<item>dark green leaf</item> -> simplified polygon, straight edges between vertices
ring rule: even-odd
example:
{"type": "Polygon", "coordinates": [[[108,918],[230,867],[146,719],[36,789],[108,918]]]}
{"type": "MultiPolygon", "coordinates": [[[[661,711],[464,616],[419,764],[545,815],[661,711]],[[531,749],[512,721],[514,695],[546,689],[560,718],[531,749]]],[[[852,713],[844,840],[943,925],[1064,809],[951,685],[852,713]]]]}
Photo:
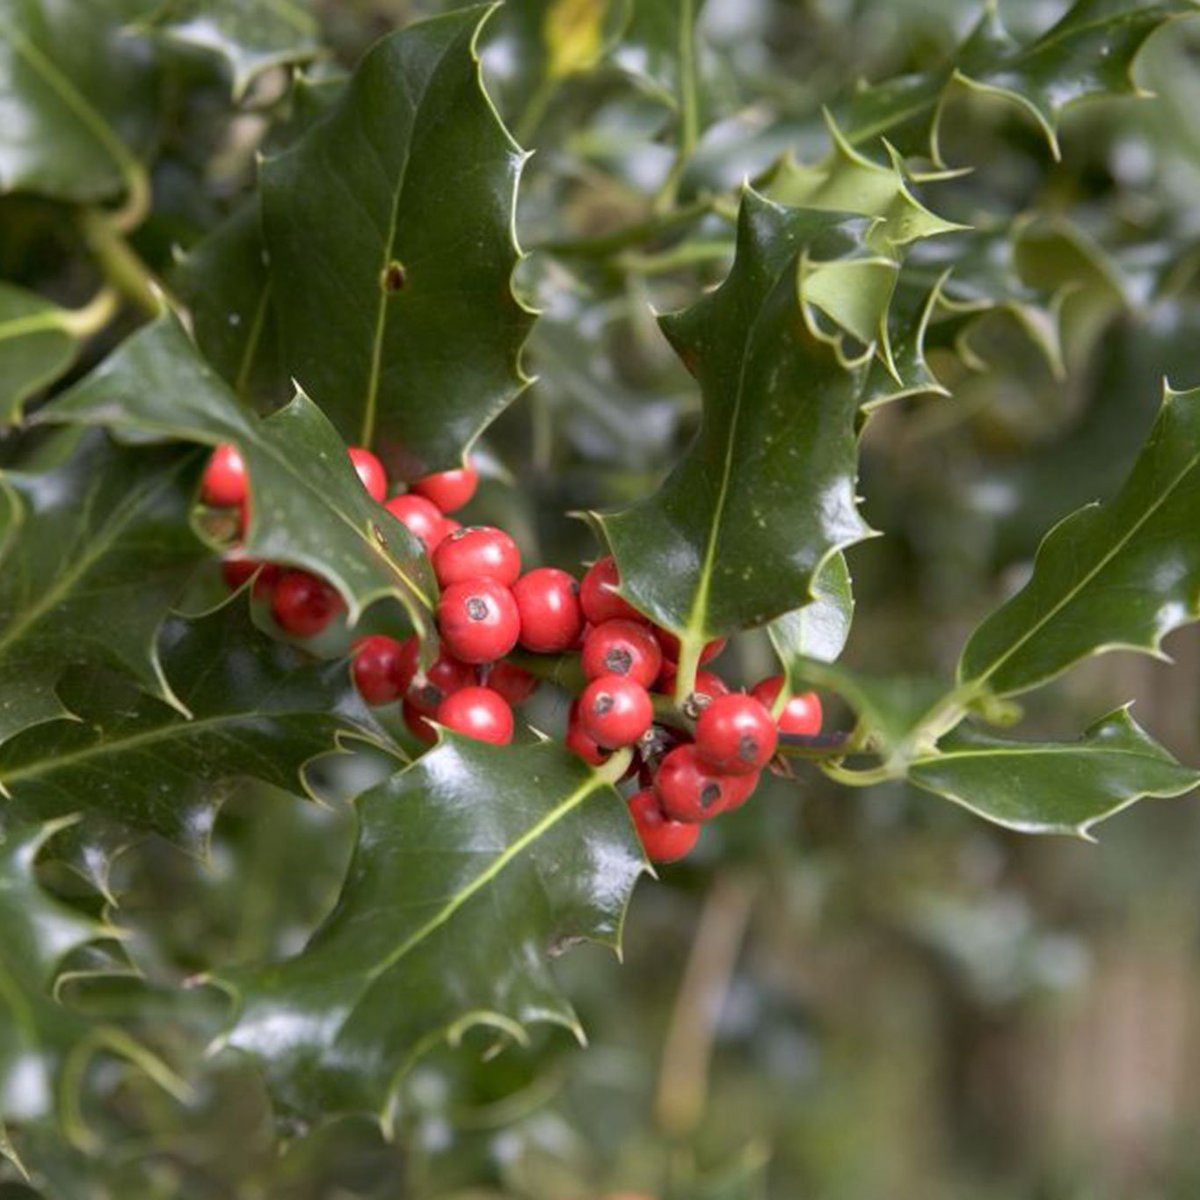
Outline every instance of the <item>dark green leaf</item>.
{"type": "Polygon", "coordinates": [[[0,141],[0,190],[31,190],[66,201],[95,202],[141,186],[142,170],[129,146],[145,142],[147,128],[152,128],[155,93],[155,70],[145,45],[125,28],[145,5],[138,0],[66,0],[60,4],[39,0],[0,0],[0,141]]]}
{"type": "Polygon", "coordinates": [[[23,402],[64,373],[74,360],[79,341],[76,324],[77,314],[58,307],[25,290],[0,283],[0,423],[13,423],[21,420],[23,402]]]}
{"type": "Polygon", "coordinates": [[[805,606],[775,619],[768,626],[768,633],[784,665],[790,683],[794,684],[802,672],[804,662],[812,660],[831,663],[840,656],[848,638],[853,617],[854,605],[852,582],[844,556],[838,553],[827,560],[812,581],[812,600],[805,606]]]}
{"type": "Polygon", "coordinates": [[[1142,453],[1120,492],[1110,502],[1081,509],[1058,524],[1040,545],[1029,584],[977,628],[963,651],[958,677],[968,688],[1007,696],[1037,687],[1091,654],[1122,648],[1158,653],[1162,638],[1200,615],[1200,391],[1168,393],[1142,453]]]}
{"type": "Polygon", "coordinates": [[[288,379],[280,364],[275,318],[270,301],[270,282],[257,199],[245,205],[193,248],[175,271],[175,290],[190,312],[194,335],[200,350],[239,397],[246,399],[262,394],[265,400],[287,398],[288,379]]]}
{"type": "MultiPolygon", "coordinates": [[[[159,628],[206,549],[189,530],[187,517],[197,456],[171,451],[115,448],[100,432],[87,432],[75,451],[46,470],[4,472],[0,523],[0,742],[31,726],[68,715],[54,688],[67,666],[104,666],[123,672],[165,703],[176,703],[161,667],[155,642],[159,628]]],[[[63,437],[60,448],[77,439],[63,437]]]]}
{"type": "Polygon", "coordinates": [[[102,424],[126,433],[164,435],[206,443],[235,442],[246,459],[251,485],[252,517],[244,548],[251,557],[301,566],[327,578],[346,598],[352,622],[374,600],[393,595],[404,603],[419,634],[431,629],[430,612],[435,586],[428,560],[409,531],[366,494],[350,464],[344,444],[324,416],[303,394],[263,421],[241,407],[218,376],[199,355],[173,317],[165,317],[131,337],[90,376],[39,413],[38,419],[102,424]]]}
{"type": "Polygon", "coordinates": [[[966,727],[942,742],[938,753],[912,762],[907,776],[916,785],[943,796],[996,823],[1027,833],[1061,833],[1087,837],[1091,827],[1146,796],[1174,798],[1200,786],[1200,773],[1180,765],[1161,745],[1155,743],[1122,708],[1093,724],[1078,743],[1034,743],[1003,740],[966,727]]]}
{"type": "Polygon", "coordinates": [[[644,864],[621,799],[612,787],[560,747],[547,743],[503,749],[451,736],[408,769],[361,797],[360,839],[340,903],[303,952],[284,962],[226,973],[227,981],[241,1003],[227,1041],[261,1058],[277,1096],[290,1108],[305,1112],[369,1111],[382,1116],[399,1079],[424,1050],[475,1025],[491,1026],[504,1036],[521,1038],[523,1024],[547,1020],[578,1031],[578,1021],[549,968],[548,958],[581,938],[617,947],[627,898],[644,864]]]}
{"type": "Polygon", "coordinates": [[[829,213],[782,208],[747,190],[743,200],[735,265],[722,287],[686,312],[662,318],[663,331],[701,384],[705,412],[697,439],[656,494],[626,510],[597,518],[616,555],[627,595],[641,609],[694,644],[790,612],[808,598],[813,575],[837,551],[870,533],[857,511],[855,416],[868,351],[852,362],[843,354],[843,328],[867,342],[879,326],[894,279],[895,264],[867,253],[863,245],[867,222],[829,213]],[[821,327],[830,315],[836,323],[832,334],[821,327]]]}
{"type": "Polygon", "coordinates": [[[41,820],[77,812],[95,812],[130,829],[155,831],[198,853],[204,848],[226,783],[237,777],[253,777],[295,792],[309,760],[335,751],[341,734],[372,735],[373,724],[350,682],[345,661],[318,662],[294,648],[267,637],[252,624],[245,602],[236,600],[195,623],[173,618],[164,628],[159,645],[163,670],[187,716],[106,673],[91,671],[66,677],[60,686],[61,699],[78,720],[31,729],[0,748],[0,783],[11,797],[9,807],[19,820],[41,820]]]}
{"type": "Polygon", "coordinates": [[[286,367],[349,442],[373,445],[395,471],[408,479],[432,469],[460,466],[464,452],[524,386],[517,360],[532,318],[511,293],[510,278],[518,257],[512,229],[516,183],[523,160],[482,91],[474,44],[484,10],[470,9],[414,25],[379,42],[364,59],[340,100],[297,144],[264,165],[264,222],[286,367]]]}
{"type": "Polygon", "coordinates": [[[850,142],[857,144],[885,136],[905,154],[928,155],[939,163],[938,124],[947,95],[955,85],[1004,98],[1030,114],[1042,130],[1056,158],[1059,154],[1057,132],[1062,113],[1073,105],[1096,97],[1136,93],[1130,74],[1134,61],[1147,38],[1169,18],[1197,11],[1189,0],[1165,0],[1147,4],[1118,0],[1078,0],[1054,26],[1026,46],[1016,42],[1003,26],[996,3],[989,4],[969,36],[942,66],[922,74],[901,77],[861,89],[835,110],[850,142]]]}
{"type": "Polygon", "coordinates": [[[226,60],[232,75],[235,98],[242,96],[256,76],[269,68],[312,59],[320,50],[317,21],[305,0],[168,0],[147,24],[180,41],[212,51],[226,60]]]}

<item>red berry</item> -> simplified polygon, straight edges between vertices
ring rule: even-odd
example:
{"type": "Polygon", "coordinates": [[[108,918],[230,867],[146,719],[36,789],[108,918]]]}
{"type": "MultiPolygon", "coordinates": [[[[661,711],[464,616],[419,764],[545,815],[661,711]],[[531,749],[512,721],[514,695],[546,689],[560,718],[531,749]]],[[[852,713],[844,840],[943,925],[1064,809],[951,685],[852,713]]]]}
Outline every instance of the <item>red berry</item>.
{"type": "MultiPolygon", "coordinates": [[[[810,691],[791,696],[775,719],[779,732],[787,734],[814,735],[820,733],[823,717],[821,703],[817,693],[810,691]]],[[[757,699],[771,712],[784,685],[784,675],[775,675],[762,680],[753,687],[750,694],[757,699]]]]}
{"type": "Polygon", "coordinates": [[[461,661],[468,663],[496,662],[515,647],[520,629],[520,615],[512,591],[491,579],[477,579],[452,585],[443,592],[437,608],[437,619],[442,638],[449,652],[461,661]]]}
{"type": "Polygon", "coordinates": [[[445,535],[444,518],[433,503],[421,496],[406,494],[388,500],[385,506],[388,511],[405,525],[412,534],[422,542],[427,553],[431,554],[445,535]]]}
{"type": "Polygon", "coordinates": [[[368,449],[361,447],[351,447],[348,451],[349,457],[362,484],[372,499],[382,503],[387,493],[388,483],[385,470],[380,460],[368,449]]]}
{"type": "Polygon", "coordinates": [[[342,600],[336,589],[323,580],[303,570],[288,569],[283,571],[274,587],[271,600],[273,614],[280,627],[286,632],[302,637],[311,637],[323,631],[342,607],[342,600]]]}
{"type": "MultiPolygon", "coordinates": [[[[730,688],[721,677],[712,672],[699,670],[696,675],[692,695],[700,698],[700,707],[719,697],[730,694],[730,688]]],[[[665,695],[673,695],[677,673],[677,665],[665,659],[655,690],[665,695]]]]}
{"type": "MultiPolygon", "coordinates": [[[[677,663],[681,652],[681,645],[677,636],[665,630],[655,627],[655,633],[661,645],[664,656],[671,661],[677,663]]],[[[720,654],[727,644],[727,638],[721,637],[706,643],[700,655],[699,663],[706,663],[720,654]]]]}
{"type": "Polygon", "coordinates": [[[285,570],[278,565],[271,563],[263,563],[252,586],[252,595],[255,600],[269,602],[273,596],[274,590],[285,570]]]}
{"type": "Polygon", "coordinates": [[[374,706],[386,704],[396,700],[407,690],[416,671],[419,645],[414,637],[402,643],[386,635],[369,635],[358,639],[353,644],[352,673],[356,686],[366,702],[374,706]]]}
{"type": "Polygon", "coordinates": [[[615,561],[611,555],[602,558],[592,565],[584,576],[580,589],[580,601],[586,619],[595,625],[613,619],[624,619],[646,623],[646,619],[614,590],[619,584],[619,577],[615,561]]]}
{"type": "Polygon", "coordinates": [[[463,581],[479,578],[489,578],[511,588],[519,578],[521,561],[519,549],[511,537],[500,529],[484,526],[458,528],[444,537],[433,554],[433,564],[439,585],[444,588],[463,581]]]}
{"type": "Polygon", "coordinates": [[[448,728],[480,741],[501,745],[511,742],[514,729],[514,720],[511,707],[498,693],[488,687],[472,686],[453,693],[444,699],[437,712],[437,720],[448,728]]]}
{"type": "Polygon", "coordinates": [[[663,811],[654,790],[644,789],[631,796],[628,802],[631,816],[646,856],[654,862],[672,862],[682,858],[695,846],[701,829],[698,824],[681,822],[669,818],[663,811]]]}
{"type": "Polygon", "coordinates": [[[572,704],[564,741],[566,747],[590,765],[599,766],[609,758],[609,752],[600,747],[597,743],[584,729],[579,720],[578,709],[578,700],[572,704]]]}
{"type": "Polygon", "coordinates": [[[426,719],[420,708],[407,697],[402,703],[402,711],[404,719],[410,731],[419,741],[432,745],[437,739],[437,731],[426,719]]]}
{"type": "Polygon", "coordinates": [[[506,660],[502,660],[492,666],[487,678],[487,685],[503,697],[511,705],[520,705],[532,696],[539,686],[539,680],[529,672],[506,660]]]}
{"type": "Polygon", "coordinates": [[[645,687],[626,677],[610,674],[595,678],[582,693],[579,703],[579,720],[583,729],[599,746],[611,749],[634,744],[649,728],[653,719],[653,709],[649,694],[645,687]]]}
{"type": "Polygon", "coordinates": [[[743,802],[757,784],[757,775],[730,776],[713,771],[698,758],[695,745],[685,744],[675,748],[664,757],[655,776],[654,787],[664,812],[673,819],[688,822],[703,822],[743,802]]]}
{"type": "Polygon", "coordinates": [[[697,754],[706,766],[726,775],[744,775],[759,772],[774,755],[777,742],[777,729],[769,711],[757,698],[743,694],[733,694],[714,699],[699,715],[696,726],[695,743],[697,754]]]}
{"type": "Polygon", "coordinates": [[[537,568],[520,577],[513,590],[520,616],[520,643],[525,649],[539,653],[559,653],[574,647],[584,624],[579,601],[579,583],[569,573],[555,568],[537,568]]]}
{"type": "Polygon", "coordinates": [[[624,619],[612,619],[594,627],[584,639],[582,651],[582,669],[589,679],[605,674],[623,675],[649,688],[657,680],[662,664],[662,653],[654,634],[644,624],[624,619]]]}
{"type": "Polygon", "coordinates": [[[236,591],[246,583],[260,569],[261,561],[236,555],[232,555],[225,558],[222,562],[221,568],[223,578],[230,591],[236,591]]]}
{"type": "Polygon", "coordinates": [[[248,477],[244,460],[238,447],[231,443],[222,443],[215,448],[203,473],[201,484],[201,496],[205,504],[215,507],[231,507],[239,505],[245,500],[248,490],[248,477]]]}
{"type": "Polygon", "coordinates": [[[474,686],[477,682],[475,669],[449,655],[444,650],[424,674],[416,676],[407,693],[406,702],[418,712],[426,716],[434,716],[445,697],[467,687],[474,686]]]}
{"type": "Polygon", "coordinates": [[[444,513],[453,512],[467,504],[474,495],[478,484],[478,474],[471,465],[464,468],[436,473],[424,477],[411,484],[411,491],[430,500],[444,513]]]}

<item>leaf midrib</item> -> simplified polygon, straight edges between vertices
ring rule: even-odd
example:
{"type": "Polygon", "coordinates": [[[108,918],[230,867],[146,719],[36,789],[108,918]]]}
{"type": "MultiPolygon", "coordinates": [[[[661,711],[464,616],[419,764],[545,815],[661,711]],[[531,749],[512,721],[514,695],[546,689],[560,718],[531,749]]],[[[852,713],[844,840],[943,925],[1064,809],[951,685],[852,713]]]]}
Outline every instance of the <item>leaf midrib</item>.
{"type": "Polygon", "coordinates": [[[556,807],[552,809],[511,844],[424,924],[381,961],[365,973],[366,985],[370,985],[445,924],[472,898],[501,874],[508,865],[595,792],[608,785],[602,778],[593,775],[556,807]]]}
{"type": "Polygon", "coordinates": [[[1124,550],[1135,535],[1167,501],[1184,480],[1200,463],[1200,451],[1189,459],[1185,466],[1147,509],[1088,573],[1018,639],[983,674],[970,677],[964,682],[982,685],[1067,606],[1124,550]]]}

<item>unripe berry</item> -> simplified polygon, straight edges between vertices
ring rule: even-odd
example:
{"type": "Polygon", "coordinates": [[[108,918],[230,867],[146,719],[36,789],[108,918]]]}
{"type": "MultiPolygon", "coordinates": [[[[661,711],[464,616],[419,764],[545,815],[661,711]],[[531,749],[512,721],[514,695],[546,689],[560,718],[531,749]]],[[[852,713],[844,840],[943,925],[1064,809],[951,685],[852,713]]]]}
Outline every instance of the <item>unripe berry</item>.
{"type": "MultiPolygon", "coordinates": [[[[790,696],[775,719],[780,733],[812,736],[820,733],[823,717],[821,702],[816,692],[809,691],[790,696]]],[[[757,699],[771,712],[784,685],[784,675],[775,675],[762,680],[753,687],[750,694],[757,699]]]]}
{"type": "Polygon", "coordinates": [[[432,561],[439,585],[444,588],[460,582],[480,578],[490,578],[508,587],[515,584],[520,574],[521,559],[519,549],[511,537],[502,530],[484,525],[456,529],[443,538],[434,552],[432,561]]]}
{"type": "Polygon", "coordinates": [[[348,451],[348,455],[363,486],[369,495],[376,501],[382,503],[387,493],[388,483],[386,473],[382,463],[371,451],[363,447],[351,447],[348,451]]]}
{"type": "Polygon", "coordinates": [[[565,747],[592,766],[599,766],[609,758],[609,752],[601,747],[597,743],[584,729],[579,718],[579,703],[577,699],[571,706],[564,741],[565,747]]]}
{"type": "Polygon", "coordinates": [[[646,856],[653,861],[663,863],[677,861],[691,851],[699,837],[700,829],[698,824],[679,822],[668,817],[663,811],[654,790],[643,789],[629,798],[629,810],[646,856]]]}
{"type": "Polygon", "coordinates": [[[512,706],[520,705],[530,698],[539,687],[539,680],[529,672],[506,660],[501,660],[492,666],[487,678],[487,685],[498,693],[512,706]]]}
{"type": "Polygon", "coordinates": [[[424,674],[416,676],[409,688],[406,701],[417,712],[426,716],[434,716],[445,697],[465,688],[475,685],[477,681],[475,669],[449,655],[444,650],[424,674]]]}
{"type": "Polygon", "coordinates": [[[438,708],[437,721],[447,727],[474,739],[498,745],[508,744],[513,739],[514,721],[512,710],[506,701],[496,692],[488,687],[473,686],[465,688],[446,697],[438,708]]]}
{"type": "Polygon", "coordinates": [[[555,568],[536,568],[518,579],[513,591],[520,616],[520,643],[525,649],[538,653],[560,653],[575,646],[583,625],[583,617],[578,598],[579,584],[569,573],[555,568]]]}
{"type": "Polygon", "coordinates": [[[610,674],[601,676],[591,682],[581,695],[579,702],[579,720],[583,729],[599,746],[610,749],[632,745],[649,729],[653,719],[653,709],[649,694],[645,687],[625,677],[610,674]]]}
{"type": "Polygon", "coordinates": [[[513,593],[506,587],[489,578],[453,584],[443,592],[437,608],[437,619],[442,638],[449,653],[463,662],[477,664],[497,661],[514,648],[520,629],[520,617],[513,593]]]}
{"type": "Polygon", "coordinates": [[[311,637],[323,631],[343,606],[339,593],[325,581],[303,570],[288,569],[282,572],[273,589],[271,603],[273,616],[283,630],[298,637],[311,637]]]}
{"type": "Polygon", "coordinates": [[[215,507],[232,507],[240,505],[246,499],[248,491],[248,477],[244,460],[238,447],[231,443],[222,443],[215,448],[203,473],[201,484],[201,497],[205,504],[215,507]]]}
{"type": "Polygon", "coordinates": [[[580,589],[580,601],[586,619],[595,625],[614,619],[626,619],[645,623],[647,619],[614,591],[620,582],[614,558],[610,555],[600,559],[590,567],[584,576],[580,589]]]}
{"type": "MultiPolygon", "coordinates": [[[[654,632],[660,643],[664,656],[672,662],[678,663],[681,651],[681,645],[679,637],[668,631],[655,626],[654,632]]],[[[699,660],[701,664],[709,662],[723,651],[727,643],[727,638],[720,637],[706,643],[701,652],[699,660]]]]}
{"type": "Polygon", "coordinates": [[[355,684],[366,702],[373,706],[383,705],[396,700],[409,688],[416,670],[418,657],[418,643],[414,637],[401,642],[384,635],[369,635],[355,640],[353,644],[352,673],[355,684]]]}
{"type": "Polygon", "coordinates": [[[394,516],[422,543],[427,553],[432,554],[445,535],[445,519],[433,503],[421,496],[406,494],[387,500],[385,507],[394,516]]]}
{"type": "Polygon", "coordinates": [[[705,765],[722,774],[737,775],[757,773],[769,762],[775,752],[777,741],[777,729],[770,713],[759,700],[744,694],[734,694],[716,698],[699,715],[696,726],[695,745],[697,754],[705,765]]]}
{"type": "Polygon", "coordinates": [[[664,812],[673,819],[686,822],[702,822],[744,802],[757,784],[758,774],[731,776],[712,771],[699,759],[694,744],[677,746],[662,760],[654,780],[654,788],[664,812]]]}
{"type": "Polygon", "coordinates": [[[623,619],[614,619],[593,627],[584,639],[582,650],[582,668],[587,678],[596,678],[604,674],[622,675],[647,687],[652,686],[659,674],[662,664],[661,650],[652,632],[644,624],[623,619]]]}
{"type": "Polygon", "coordinates": [[[410,491],[428,499],[444,513],[453,512],[467,504],[474,495],[478,484],[478,475],[472,466],[432,474],[417,480],[411,486],[410,491]]]}

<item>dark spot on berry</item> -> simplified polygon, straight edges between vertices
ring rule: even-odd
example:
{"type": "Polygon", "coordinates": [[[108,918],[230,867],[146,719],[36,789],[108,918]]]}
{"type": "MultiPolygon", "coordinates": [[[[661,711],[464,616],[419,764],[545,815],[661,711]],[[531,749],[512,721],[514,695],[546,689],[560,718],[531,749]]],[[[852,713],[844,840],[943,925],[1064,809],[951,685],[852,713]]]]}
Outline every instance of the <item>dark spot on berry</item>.
{"type": "Polygon", "coordinates": [[[705,785],[702,789],[699,796],[699,801],[701,808],[707,810],[720,801],[721,797],[721,789],[719,784],[713,782],[705,785]]]}
{"type": "Polygon", "coordinates": [[[578,595],[580,592],[580,583],[576,580],[572,579],[569,588],[572,595],[578,595]]]}
{"type": "Polygon", "coordinates": [[[415,698],[420,705],[429,708],[437,708],[445,697],[443,691],[430,682],[427,682],[415,691],[415,698]]]}
{"type": "Polygon", "coordinates": [[[739,738],[738,749],[738,755],[741,760],[748,763],[752,763],[756,761],[758,753],[758,743],[756,738],[749,734],[744,734],[739,738]]]}
{"type": "Polygon", "coordinates": [[[405,268],[399,262],[391,261],[381,274],[381,287],[384,292],[390,294],[401,290],[405,287],[407,278],[405,268]]]}
{"type": "Polygon", "coordinates": [[[602,716],[612,711],[614,704],[614,697],[609,693],[603,692],[596,696],[592,706],[593,713],[598,716],[602,716]]]}
{"type": "Polygon", "coordinates": [[[608,672],[619,675],[627,675],[633,664],[633,657],[630,651],[623,647],[612,647],[605,656],[604,664],[608,672]]]}
{"type": "Polygon", "coordinates": [[[487,619],[489,610],[486,600],[480,597],[471,597],[466,601],[465,608],[468,619],[472,621],[482,621],[487,619]]]}

